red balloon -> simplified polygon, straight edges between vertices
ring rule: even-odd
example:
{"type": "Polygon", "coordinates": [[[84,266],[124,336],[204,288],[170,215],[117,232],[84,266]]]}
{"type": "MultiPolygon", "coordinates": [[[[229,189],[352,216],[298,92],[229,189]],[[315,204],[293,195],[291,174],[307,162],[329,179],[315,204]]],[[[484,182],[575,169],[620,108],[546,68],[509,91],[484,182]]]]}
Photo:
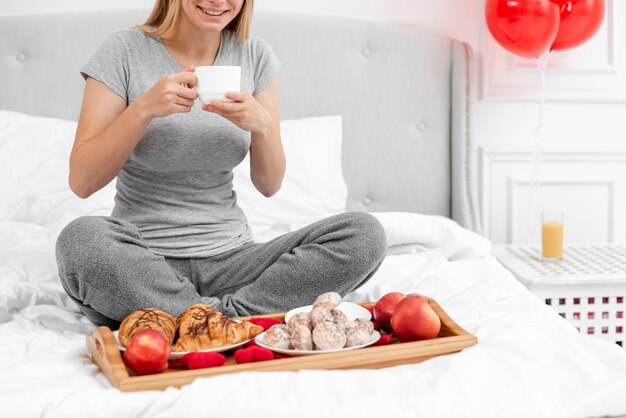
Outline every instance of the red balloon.
{"type": "Polygon", "coordinates": [[[585,42],[593,36],[597,31],[601,24],[605,14],[605,4],[604,0],[550,0],[560,7],[560,22],[558,32],[551,48],[553,50],[562,50],[575,47],[585,42]]]}
{"type": "Polygon", "coordinates": [[[559,6],[549,0],[486,0],[485,15],[488,27],[495,40],[503,47],[514,54],[527,58],[539,57],[552,46],[559,27],[559,6]]]}

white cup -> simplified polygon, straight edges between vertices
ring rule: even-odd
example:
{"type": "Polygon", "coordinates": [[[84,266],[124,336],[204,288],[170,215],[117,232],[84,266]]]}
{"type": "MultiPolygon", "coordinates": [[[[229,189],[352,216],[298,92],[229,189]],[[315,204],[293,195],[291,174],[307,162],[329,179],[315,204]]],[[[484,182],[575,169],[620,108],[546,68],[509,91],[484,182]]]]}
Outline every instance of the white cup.
{"type": "Polygon", "coordinates": [[[213,100],[232,101],[224,96],[226,92],[240,91],[241,70],[241,66],[199,66],[195,68],[195,73],[197,80],[196,90],[201,101],[206,104],[213,100]]]}

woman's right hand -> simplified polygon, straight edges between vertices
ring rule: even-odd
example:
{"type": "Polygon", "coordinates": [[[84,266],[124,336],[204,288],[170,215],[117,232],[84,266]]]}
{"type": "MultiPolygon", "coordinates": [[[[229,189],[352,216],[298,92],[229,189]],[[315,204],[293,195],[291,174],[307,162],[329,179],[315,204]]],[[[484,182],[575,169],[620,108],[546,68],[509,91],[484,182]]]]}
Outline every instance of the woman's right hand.
{"type": "Polygon", "coordinates": [[[134,101],[135,106],[141,109],[151,118],[164,117],[174,113],[186,113],[190,112],[198,93],[193,88],[198,83],[194,73],[195,67],[189,66],[180,72],[167,75],[163,77],[149,90],[134,101]]]}
{"type": "Polygon", "coordinates": [[[148,91],[128,105],[125,99],[113,91],[104,83],[89,77],[86,82],[82,106],[75,139],[70,158],[69,186],[76,195],[82,198],[86,198],[109,183],[121,170],[135,147],[143,136],[152,119],[176,113],[190,112],[198,93],[193,89],[197,82],[194,73],[194,66],[190,66],[181,72],[168,75],[162,78],[148,91]]]}

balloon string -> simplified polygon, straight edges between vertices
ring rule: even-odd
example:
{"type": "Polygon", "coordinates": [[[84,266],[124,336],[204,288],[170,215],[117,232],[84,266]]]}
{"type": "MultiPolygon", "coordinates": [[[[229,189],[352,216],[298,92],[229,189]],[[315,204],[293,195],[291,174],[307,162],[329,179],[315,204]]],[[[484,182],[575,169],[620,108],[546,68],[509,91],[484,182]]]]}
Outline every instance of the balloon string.
{"type": "Polygon", "coordinates": [[[535,227],[538,223],[535,217],[538,213],[537,206],[537,195],[541,187],[540,176],[543,143],[544,137],[544,114],[546,90],[546,72],[547,64],[550,52],[545,56],[545,60],[540,57],[536,57],[536,62],[540,71],[541,83],[538,124],[534,136],[534,146],[531,158],[531,174],[529,195],[528,216],[529,227],[526,229],[528,233],[527,241],[531,244],[537,244],[539,240],[539,233],[540,228],[535,227]]]}
{"type": "Polygon", "coordinates": [[[572,1],[566,1],[561,7],[561,13],[562,13],[566,12],[564,11],[571,12],[572,8],[572,1]]]}

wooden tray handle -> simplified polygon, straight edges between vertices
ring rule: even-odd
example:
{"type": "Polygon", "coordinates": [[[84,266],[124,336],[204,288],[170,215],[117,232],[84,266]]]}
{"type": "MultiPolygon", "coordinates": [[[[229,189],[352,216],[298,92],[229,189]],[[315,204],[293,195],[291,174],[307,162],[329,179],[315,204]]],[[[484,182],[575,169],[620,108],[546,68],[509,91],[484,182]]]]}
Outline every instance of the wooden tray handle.
{"type": "Polygon", "coordinates": [[[98,365],[110,382],[117,387],[124,380],[129,378],[128,372],[124,364],[112,332],[108,327],[100,326],[93,333],[86,336],[86,340],[88,348],[92,355],[93,362],[98,365]]]}

